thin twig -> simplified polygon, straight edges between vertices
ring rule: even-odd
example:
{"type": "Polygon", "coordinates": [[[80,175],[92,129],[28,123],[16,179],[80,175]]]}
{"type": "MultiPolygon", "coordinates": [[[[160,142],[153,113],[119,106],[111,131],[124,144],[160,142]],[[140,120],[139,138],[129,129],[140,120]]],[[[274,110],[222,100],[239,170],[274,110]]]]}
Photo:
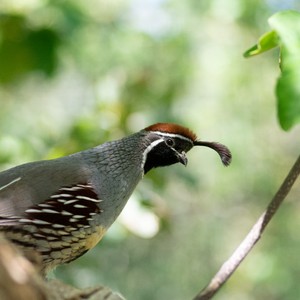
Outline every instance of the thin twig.
{"type": "Polygon", "coordinates": [[[248,254],[260,238],[265,228],[272,218],[281,204],[288,194],[291,188],[299,175],[300,171],[300,156],[299,156],[286,178],[265,211],[260,217],[245,238],[231,256],[222,266],[210,282],[193,300],[204,300],[211,299],[216,292],[220,289],[233,273],[248,254]]]}

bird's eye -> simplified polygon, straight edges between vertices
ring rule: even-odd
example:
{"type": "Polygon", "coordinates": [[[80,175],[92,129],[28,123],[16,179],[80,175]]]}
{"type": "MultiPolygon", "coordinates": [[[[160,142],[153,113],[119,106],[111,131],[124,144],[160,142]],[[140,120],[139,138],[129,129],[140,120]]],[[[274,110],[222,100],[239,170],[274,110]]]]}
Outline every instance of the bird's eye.
{"type": "Polygon", "coordinates": [[[166,140],[166,144],[171,147],[172,147],[176,144],[175,143],[173,139],[170,138],[166,140]]]}

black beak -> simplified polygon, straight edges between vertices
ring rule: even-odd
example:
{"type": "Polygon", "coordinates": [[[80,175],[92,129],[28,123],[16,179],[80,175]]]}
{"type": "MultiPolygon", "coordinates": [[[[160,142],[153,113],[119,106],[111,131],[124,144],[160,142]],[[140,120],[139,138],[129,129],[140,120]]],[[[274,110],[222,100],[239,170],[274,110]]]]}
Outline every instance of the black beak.
{"type": "Polygon", "coordinates": [[[179,162],[185,166],[187,165],[188,161],[187,157],[185,152],[180,153],[178,152],[177,151],[177,155],[179,162]]]}
{"type": "Polygon", "coordinates": [[[218,143],[214,142],[196,141],[198,140],[194,141],[194,146],[203,146],[208,147],[216,151],[219,155],[221,159],[224,166],[228,166],[231,162],[232,156],[230,151],[225,145],[218,143]]]}

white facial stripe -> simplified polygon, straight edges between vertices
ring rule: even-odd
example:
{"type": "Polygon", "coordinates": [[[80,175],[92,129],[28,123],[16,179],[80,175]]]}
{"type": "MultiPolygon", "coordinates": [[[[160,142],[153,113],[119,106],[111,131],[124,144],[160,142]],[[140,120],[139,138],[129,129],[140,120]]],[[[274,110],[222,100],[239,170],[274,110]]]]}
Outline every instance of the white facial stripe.
{"type": "Polygon", "coordinates": [[[168,133],[158,131],[154,131],[158,134],[163,137],[167,137],[176,138],[182,139],[190,142],[192,143],[194,142],[190,139],[182,135],[178,134],[168,133]]]}
{"type": "Polygon", "coordinates": [[[164,139],[158,139],[160,140],[156,140],[153,142],[145,149],[144,154],[144,158],[146,158],[147,154],[157,145],[162,142],[164,142],[164,139]]]}
{"type": "MultiPolygon", "coordinates": [[[[169,138],[167,137],[174,138],[178,138],[192,143],[194,142],[190,139],[186,137],[179,134],[168,133],[159,131],[155,131],[155,133],[161,136],[163,138],[154,141],[146,148],[143,154],[143,158],[141,166],[143,170],[146,161],[147,155],[152,149],[160,143],[163,142],[165,142],[165,138],[169,138]]],[[[174,152],[176,152],[176,150],[172,148],[174,152]]]]}
{"type": "Polygon", "coordinates": [[[141,166],[143,170],[146,161],[147,155],[155,146],[162,142],[164,142],[164,139],[162,138],[157,140],[156,140],[149,145],[145,150],[143,154],[143,158],[141,166]]]}
{"type": "Polygon", "coordinates": [[[4,189],[18,181],[21,180],[21,177],[19,177],[13,180],[7,184],[1,187],[0,186],[0,191],[4,189]]]}

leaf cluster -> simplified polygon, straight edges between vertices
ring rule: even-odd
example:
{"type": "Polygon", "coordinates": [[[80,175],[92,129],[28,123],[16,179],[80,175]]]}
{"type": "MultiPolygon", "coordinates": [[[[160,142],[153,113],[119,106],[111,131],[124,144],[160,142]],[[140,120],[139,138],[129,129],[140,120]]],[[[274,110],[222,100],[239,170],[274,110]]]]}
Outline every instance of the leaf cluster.
{"type": "Polygon", "coordinates": [[[296,124],[300,122],[300,40],[300,13],[296,11],[282,11],[269,18],[269,23],[272,30],[262,35],[259,39],[257,44],[249,49],[244,54],[245,57],[250,57],[257,55],[274,48],[279,47],[280,49],[280,64],[281,74],[278,79],[276,89],[278,118],[281,126],[284,130],[288,130],[296,124]]]}

